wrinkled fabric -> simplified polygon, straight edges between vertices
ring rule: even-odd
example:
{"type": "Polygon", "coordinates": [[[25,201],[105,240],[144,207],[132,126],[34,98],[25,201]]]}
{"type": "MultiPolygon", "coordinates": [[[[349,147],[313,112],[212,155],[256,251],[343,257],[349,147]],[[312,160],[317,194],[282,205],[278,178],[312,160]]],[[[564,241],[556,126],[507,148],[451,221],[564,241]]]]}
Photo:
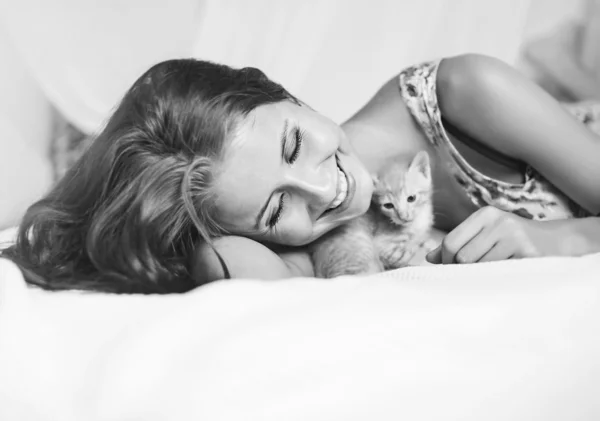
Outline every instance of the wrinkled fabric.
{"type": "Polygon", "coordinates": [[[1,2],[0,20],[34,76],[50,99],[67,118],[88,134],[98,130],[127,89],[142,72],[156,62],[170,58],[191,56],[239,67],[249,66],[258,67],[312,107],[339,122],[349,117],[368,101],[380,86],[407,65],[433,57],[472,52],[486,53],[511,62],[516,59],[531,0],[431,0],[409,1],[380,0],[368,1],[322,0],[292,1],[266,0],[178,0],[167,2],[160,0],[105,0],[101,2],[90,0],[29,0],[1,2]]]}
{"type": "Polygon", "coordinates": [[[547,258],[475,264],[406,268],[370,277],[349,277],[333,280],[297,279],[278,281],[237,280],[212,283],[185,294],[160,296],[114,295],[73,292],[47,292],[27,287],[15,265],[0,259],[0,419],[7,420],[224,420],[484,420],[597,420],[600,416],[600,359],[600,254],[579,258],[547,258]]]}

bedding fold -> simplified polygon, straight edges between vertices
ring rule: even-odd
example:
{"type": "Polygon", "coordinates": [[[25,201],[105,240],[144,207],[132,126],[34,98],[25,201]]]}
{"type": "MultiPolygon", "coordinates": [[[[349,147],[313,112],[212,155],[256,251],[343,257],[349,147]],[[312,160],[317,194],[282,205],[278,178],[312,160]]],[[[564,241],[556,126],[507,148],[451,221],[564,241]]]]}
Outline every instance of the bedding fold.
{"type": "Polygon", "coordinates": [[[48,292],[26,286],[16,266],[0,258],[0,419],[13,420],[250,420],[435,420],[591,420],[600,418],[600,384],[600,254],[577,258],[547,258],[466,265],[411,267],[368,277],[346,277],[333,280],[299,279],[276,281],[236,280],[215,282],[187,293],[162,296],[116,295],[73,292],[48,292]]]}

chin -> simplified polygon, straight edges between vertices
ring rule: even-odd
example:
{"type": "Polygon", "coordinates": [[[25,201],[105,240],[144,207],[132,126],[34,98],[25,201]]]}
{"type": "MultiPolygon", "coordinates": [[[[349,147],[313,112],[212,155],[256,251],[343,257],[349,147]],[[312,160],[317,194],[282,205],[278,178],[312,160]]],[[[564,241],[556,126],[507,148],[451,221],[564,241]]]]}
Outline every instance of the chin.
{"type": "Polygon", "coordinates": [[[374,188],[372,178],[365,168],[360,164],[353,173],[356,183],[356,190],[353,202],[348,211],[348,215],[347,219],[351,219],[358,216],[365,214],[368,210],[370,206],[374,188]]]}
{"type": "Polygon", "coordinates": [[[343,170],[348,172],[354,180],[356,189],[351,206],[345,211],[343,216],[348,220],[360,215],[366,213],[370,206],[374,188],[373,179],[371,175],[355,153],[347,138],[344,137],[340,147],[341,154],[343,158],[342,162],[344,166],[343,170]]]}

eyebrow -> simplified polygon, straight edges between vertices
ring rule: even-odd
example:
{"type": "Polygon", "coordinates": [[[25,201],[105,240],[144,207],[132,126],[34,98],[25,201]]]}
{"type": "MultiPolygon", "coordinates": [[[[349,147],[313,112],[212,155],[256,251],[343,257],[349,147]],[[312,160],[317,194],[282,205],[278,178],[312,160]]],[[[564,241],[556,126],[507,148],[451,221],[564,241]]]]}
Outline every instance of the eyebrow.
{"type": "MultiPolygon", "coordinates": [[[[261,228],[261,222],[275,192],[272,192],[269,197],[260,209],[256,218],[255,229],[260,230],[261,228]]],[[[280,136],[281,152],[281,156],[282,160],[285,160],[285,149],[287,138],[287,134],[289,122],[287,118],[284,122],[283,129],[280,136]]]]}

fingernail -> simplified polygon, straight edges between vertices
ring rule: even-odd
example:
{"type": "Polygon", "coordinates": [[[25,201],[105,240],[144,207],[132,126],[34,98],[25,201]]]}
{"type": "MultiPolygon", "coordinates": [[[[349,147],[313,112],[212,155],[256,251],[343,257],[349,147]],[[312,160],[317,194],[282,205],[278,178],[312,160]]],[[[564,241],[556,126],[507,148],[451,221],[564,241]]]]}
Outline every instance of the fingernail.
{"type": "Polygon", "coordinates": [[[438,245],[438,247],[432,250],[428,253],[426,255],[426,259],[429,263],[433,263],[433,264],[437,263],[438,258],[437,258],[440,252],[440,248],[438,245]]]}

